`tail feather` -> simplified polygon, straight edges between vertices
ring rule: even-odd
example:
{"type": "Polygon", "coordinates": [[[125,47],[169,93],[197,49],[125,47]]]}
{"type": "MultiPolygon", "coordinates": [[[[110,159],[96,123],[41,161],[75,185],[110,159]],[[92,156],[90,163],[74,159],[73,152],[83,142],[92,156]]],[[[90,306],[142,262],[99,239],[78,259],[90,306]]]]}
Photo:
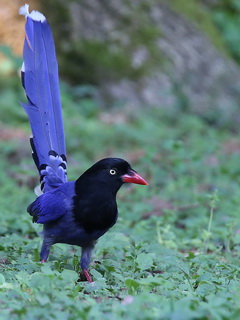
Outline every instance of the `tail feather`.
{"type": "Polygon", "coordinates": [[[40,173],[41,185],[41,189],[45,192],[50,190],[67,181],[66,168],[66,152],[60,95],[58,75],[58,65],[56,57],[54,42],[50,27],[45,17],[40,13],[36,11],[29,13],[27,5],[21,7],[19,13],[26,16],[26,24],[25,28],[26,34],[24,44],[23,57],[24,61],[22,69],[22,82],[28,100],[27,104],[21,103],[28,116],[33,136],[30,140],[32,148],[34,161],[40,173]]]}

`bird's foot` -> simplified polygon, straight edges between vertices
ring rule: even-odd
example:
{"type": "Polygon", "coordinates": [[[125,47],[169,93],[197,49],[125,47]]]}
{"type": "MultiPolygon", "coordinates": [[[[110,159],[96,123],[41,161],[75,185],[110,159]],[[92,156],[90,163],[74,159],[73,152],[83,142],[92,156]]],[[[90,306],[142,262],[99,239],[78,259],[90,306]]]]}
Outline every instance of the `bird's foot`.
{"type": "Polygon", "coordinates": [[[83,271],[86,278],[88,282],[92,283],[93,282],[91,276],[88,271],[89,270],[85,269],[83,271]]]}
{"type": "Polygon", "coordinates": [[[39,261],[42,263],[44,263],[48,260],[43,259],[39,261]]]}

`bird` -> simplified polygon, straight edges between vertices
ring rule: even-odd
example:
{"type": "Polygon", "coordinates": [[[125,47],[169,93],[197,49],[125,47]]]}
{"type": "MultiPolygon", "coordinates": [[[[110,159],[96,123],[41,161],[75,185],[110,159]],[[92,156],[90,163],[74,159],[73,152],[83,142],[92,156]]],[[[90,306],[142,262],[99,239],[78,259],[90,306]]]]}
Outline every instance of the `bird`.
{"type": "Polygon", "coordinates": [[[89,168],[74,181],[67,181],[67,163],[65,139],[59,86],[58,65],[52,32],[45,16],[38,11],[29,12],[29,5],[26,4],[19,9],[19,14],[24,15],[26,19],[25,28],[25,36],[23,52],[23,63],[21,71],[22,84],[26,94],[27,102],[21,104],[28,117],[32,133],[30,140],[32,156],[40,176],[40,186],[35,191],[37,198],[28,206],[27,211],[32,217],[32,222],[44,225],[42,235],[43,239],[40,254],[40,262],[46,262],[49,256],[51,246],[57,243],[62,243],[81,247],[80,265],[86,280],[92,283],[92,278],[89,271],[89,267],[93,250],[98,239],[102,236],[117,222],[118,212],[116,197],[118,191],[124,183],[131,183],[143,185],[148,185],[147,181],[134,170],[126,160],[119,158],[105,158],[98,161],[89,168]]]}

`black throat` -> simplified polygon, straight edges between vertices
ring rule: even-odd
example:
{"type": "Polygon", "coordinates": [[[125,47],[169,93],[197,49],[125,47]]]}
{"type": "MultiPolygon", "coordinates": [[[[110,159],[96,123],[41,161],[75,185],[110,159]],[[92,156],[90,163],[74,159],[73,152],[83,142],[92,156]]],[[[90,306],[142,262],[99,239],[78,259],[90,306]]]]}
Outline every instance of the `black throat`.
{"type": "Polygon", "coordinates": [[[110,188],[106,185],[102,185],[100,186],[92,181],[83,181],[86,179],[80,177],[76,182],[75,187],[75,195],[73,199],[73,213],[76,223],[83,227],[86,232],[91,233],[97,231],[106,231],[116,223],[118,213],[117,210],[116,195],[116,191],[110,188]]]}

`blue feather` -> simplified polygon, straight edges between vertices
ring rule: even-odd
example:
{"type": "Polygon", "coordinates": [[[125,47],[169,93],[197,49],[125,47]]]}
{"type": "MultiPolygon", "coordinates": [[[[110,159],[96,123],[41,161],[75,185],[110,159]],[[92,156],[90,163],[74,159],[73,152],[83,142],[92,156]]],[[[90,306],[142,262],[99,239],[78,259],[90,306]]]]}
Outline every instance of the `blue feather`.
{"type": "Polygon", "coordinates": [[[41,189],[46,192],[55,188],[61,184],[67,181],[67,173],[66,152],[60,95],[58,73],[58,65],[56,57],[54,42],[50,27],[44,16],[36,12],[28,13],[28,9],[23,13],[27,19],[25,28],[26,34],[23,55],[24,62],[22,70],[22,81],[28,101],[26,104],[21,103],[28,116],[33,136],[31,142],[33,153],[33,157],[40,174],[41,184],[41,189]]]}
{"type": "Polygon", "coordinates": [[[63,184],[57,188],[43,194],[36,199],[33,203],[28,206],[27,210],[33,218],[33,222],[36,222],[41,224],[45,224],[56,220],[65,215],[69,212],[71,212],[73,204],[72,200],[72,196],[74,195],[75,182],[71,181],[63,184]]]}

